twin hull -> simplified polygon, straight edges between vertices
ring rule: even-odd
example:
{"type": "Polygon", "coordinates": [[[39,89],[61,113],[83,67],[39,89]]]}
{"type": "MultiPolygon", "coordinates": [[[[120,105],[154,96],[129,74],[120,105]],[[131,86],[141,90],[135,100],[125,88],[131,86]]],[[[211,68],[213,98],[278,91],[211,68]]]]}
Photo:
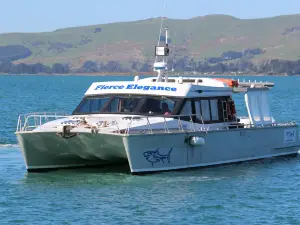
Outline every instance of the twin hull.
{"type": "Polygon", "coordinates": [[[180,169],[230,163],[284,155],[297,155],[299,148],[298,130],[296,126],[279,126],[275,127],[255,128],[239,128],[227,130],[219,130],[204,132],[187,132],[165,133],[143,134],[128,134],[81,133],[69,138],[63,138],[53,132],[19,132],[17,135],[25,160],[26,166],[28,171],[57,168],[118,163],[124,161],[128,161],[132,173],[136,173],[180,169]],[[194,146],[189,143],[189,137],[202,137],[206,142],[199,146],[194,146]]]}

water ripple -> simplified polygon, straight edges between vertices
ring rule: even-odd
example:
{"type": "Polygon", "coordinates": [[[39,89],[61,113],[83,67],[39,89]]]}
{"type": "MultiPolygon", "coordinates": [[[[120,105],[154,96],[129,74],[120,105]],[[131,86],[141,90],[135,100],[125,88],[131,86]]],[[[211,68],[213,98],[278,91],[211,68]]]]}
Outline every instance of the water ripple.
{"type": "MultiPolygon", "coordinates": [[[[0,100],[3,107],[0,113],[3,123],[0,129],[0,224],[157,224],[300,224],[299,214],[300,166],[300,157],[293,158],[271,159],[219,167],[173,172],[167,172],[143,176],[131,176],[126,165],[114,168],[63,170],[46,173],[27,174],[23,159],[14,134],[18,114],[36,111],[72,111],[91,82],[106,79],[105,77],[73,77],[29,76],[7,77],[0,76],[1,87],[0,92],[0,100]]],[[[266,80],[272,80],[282,85],[277,85],[270,94],[273,116],[280,120],[288,120],[292,119],[300,121],[299,107],[300,93],[300,77],[261,77],[266,80]]],[[[237,96],[237,101],[243,101],[243,96],[237,96]]],[[[245,112],[244,108],[240,107],[237,112],[245,112]]]]}

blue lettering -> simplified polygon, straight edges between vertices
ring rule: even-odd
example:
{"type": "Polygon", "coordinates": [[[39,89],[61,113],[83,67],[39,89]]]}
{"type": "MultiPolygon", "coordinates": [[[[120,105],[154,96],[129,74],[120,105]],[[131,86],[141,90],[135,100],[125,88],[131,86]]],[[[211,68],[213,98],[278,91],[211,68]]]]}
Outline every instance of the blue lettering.
{"type": "Polygon", "coordinates": [[[100,88],[100,91],[103,87],[103,85],[99,85],[93,90],[99,90],[100,88]]]}
{"type": "Polygon", "coordinates": [[[129,86],[128,84],[126,89],[133,89],[134,84],[133,86],[133,84],[129,84],[129,86]]]}
{"type": "Polygon", "coordinates": [[[129,84],[125,87],[124,85],[110,85],[108,86],[104,85],[100,85],[96,86],[94,90],[98,90],[115,89],[134,89],[148,91],[148,90],[155,91],[169,91],[176,92],[177,90],[177,88],[173,87],[155,86],[146,86],[134,84],[129,84]]]}

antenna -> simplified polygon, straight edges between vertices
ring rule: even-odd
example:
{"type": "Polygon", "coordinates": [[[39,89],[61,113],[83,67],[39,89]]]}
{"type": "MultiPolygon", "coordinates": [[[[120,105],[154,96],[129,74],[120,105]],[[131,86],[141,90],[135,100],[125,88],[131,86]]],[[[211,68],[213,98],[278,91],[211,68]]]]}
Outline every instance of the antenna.
{"type": "MultiPolygon", "coordinates": [[[[176,44],[174,43],[173,45],[174,51],[172,63],[172,70],[171,70],[173,74],[174,70],[174,64],[175,60],[176,48],[176,44]]],[[[176,33],[175,32],[174,37],[176,37],[176,33]]]]}
{"type": "MultiPolygon", "coordinates": [[[[161,34],[163,25],[163,21],[164,19],[162,15],[161,19],[161,23],[160,30],[158,38],[157,46],[159,46],[160,42],[161,34]]],[[[155,63],[157,60],[157,56],[156,54],[155,63]]]]}
{"type": "Polygon", "coordinates": [[[164,77],[165,82],[168,82],[168,77],[166,72],[164,71],[167,71],[167,62],[169,53],[168,40],[168,28],[165,28],[165,46],[160,46],[160,41],[163,24],[163,16],[162,18],[160,30],[158,42],[157,46],[155,46],[155,54],[154,71],[158,71],[157,82],[162,82],[164,77]],[[162,58],[162,60],[160,61],[158,61],[158,57],[162,58]]]}

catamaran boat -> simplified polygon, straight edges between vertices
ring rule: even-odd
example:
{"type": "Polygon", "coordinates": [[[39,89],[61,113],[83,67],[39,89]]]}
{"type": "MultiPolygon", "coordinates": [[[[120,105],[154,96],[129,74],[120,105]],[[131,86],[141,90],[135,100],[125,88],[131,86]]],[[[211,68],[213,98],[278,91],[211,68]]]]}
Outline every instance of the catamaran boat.
{"type": "Polygon", "coordinates": [[[153,66],[158,76],[141,79],[137,76],[131,81],[99,82],[93,82],[84,95],[83,99],[71,115],[64,115],[44,113],[34,113],[19,116],[16,134],[25,160],[27,171],[37,171],[68,167],[93,166],[127,162],[133,174],[200,167],[254,160],[279,156],[296,156],[300,147],[297,124],[293,122],[279,122],[274,119],[269,109],[267,93],[275,84],[268,82],[255,82],[216,78],[168,76],[166,60],[169,54],[168,40],[168,30],[166,29],[166,40],[164,46],[155,46],[156,60],[153,66]],[[243,93],[248,116],[237,115],[233,99],[236,93],[243,93]]]}

